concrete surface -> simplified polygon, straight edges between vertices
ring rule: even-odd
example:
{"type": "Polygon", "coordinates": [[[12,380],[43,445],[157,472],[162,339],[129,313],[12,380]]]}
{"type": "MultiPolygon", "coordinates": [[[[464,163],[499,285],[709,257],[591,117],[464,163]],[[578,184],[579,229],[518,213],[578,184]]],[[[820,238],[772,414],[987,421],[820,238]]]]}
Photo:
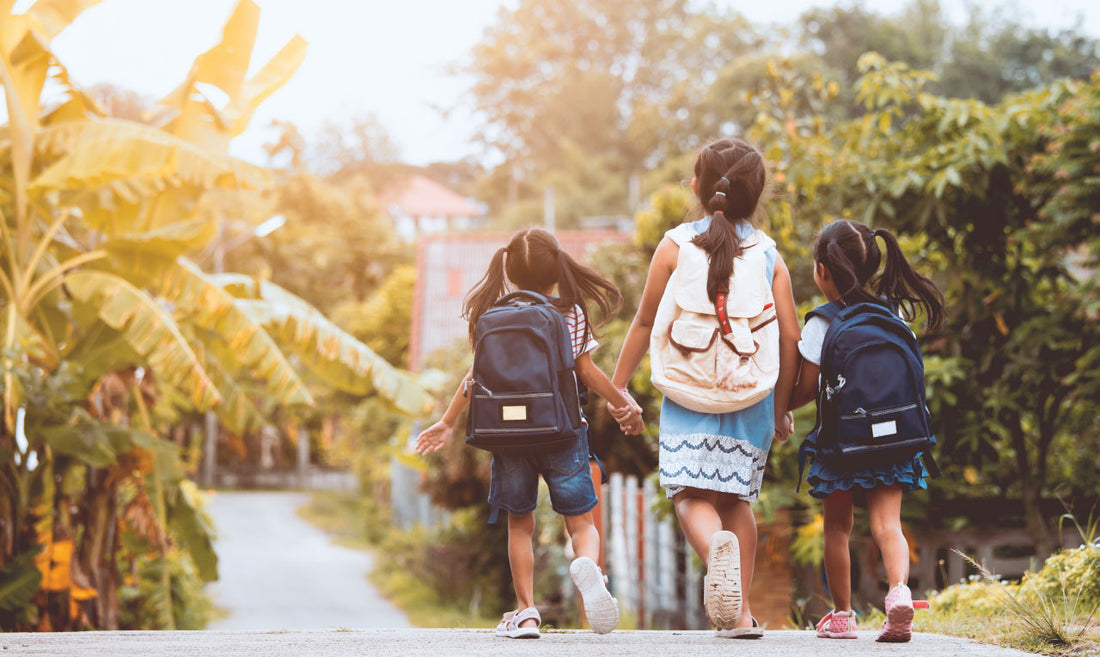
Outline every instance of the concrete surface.
{"type": "Polygon", "coordinates": [[[0,655],[115,657],[123,655],[154,655],[158,657],[338,657],[349,656],[410,657],[460,657],[468,655],[550,656],[587,655],[602,657],[712,657],[722,653],[744,657],[871,657],[884,655],[934,657],[1022,657],[1027,653],[977,644],[966,640],[920,633],[908,644],[875,644],[873,632],[861,632],[858,640],[820,640],[808,631],[768,631],[762,640],[748,641],[715,638],[712,632],[667,632],[618,631],[601,636],[585,631],[546,632],[539,640],[513,640],[496,637],[488,630],[398,630],[305,631],[301,632],[171,632],[20,634],[0,635],[0,655]]]}
{"type": "Polygon", "coordinates": [[[372,558],[368,553],[335,545],[326,534],[298,517],[297,509],[309,500],[306,493],[268,492],[219,492],[213,495],[210,510],[219,533],[216,543],[221,579],[210,586],[216,605],[228,611],[229,616],[210,625],[210,630],[281,630],[403,628],[411,626],[405,615],[377,593],[365,577],[372,567],[372,558]]]}

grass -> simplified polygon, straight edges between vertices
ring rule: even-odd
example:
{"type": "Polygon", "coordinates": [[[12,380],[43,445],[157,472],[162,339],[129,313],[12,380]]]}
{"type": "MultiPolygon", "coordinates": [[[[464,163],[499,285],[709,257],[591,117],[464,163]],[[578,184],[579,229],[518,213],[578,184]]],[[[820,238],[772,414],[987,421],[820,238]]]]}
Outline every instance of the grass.
{"type": "Polygon", "coordinates": [[[441,603],[435,591],[414,575],[403,569],[385,567],[385,547],[397,530],[368,527],[363,521],[365,503],[359,493],[332,491],[320,491],[312,494],[309,502],[298,510],[298,516],[329,534],[337,544],[359,550],[381,552],[375,569],[367,577],[378,590],[407,616],[413,625],[421,627],[493,628],[499,620],[441,603]]]}
{"type": "Polygon", "coordinates": [[[358,494],[344,491],[317,491],[312,494],[307,504],[299,508],[297,512],[300,518],[319,528],[331,536],[336,544],[358,550],[369,550],[372,546],[365,525],[361,522],[363,502],[358,494]]]}
{"type": "MultiPolygon", "coordinates": [[[[1052,556],[1038,572],[1027,573],[1020,583],[1006,582],[964,555],[980,574],[930,596],[931,610],[917,612],[913,630],[963,637],[990,644],[1058,657],[1100,656],[1100,626],[1096,616],[1100,602],[1095,590],[1100,584],[1100,543],[1089,543],[1079,548],[1060,552],[1052,556]]],[[[863,619],[860,629],[878,629],[884,619],[883,613],[876,609],[863,619]]]]}

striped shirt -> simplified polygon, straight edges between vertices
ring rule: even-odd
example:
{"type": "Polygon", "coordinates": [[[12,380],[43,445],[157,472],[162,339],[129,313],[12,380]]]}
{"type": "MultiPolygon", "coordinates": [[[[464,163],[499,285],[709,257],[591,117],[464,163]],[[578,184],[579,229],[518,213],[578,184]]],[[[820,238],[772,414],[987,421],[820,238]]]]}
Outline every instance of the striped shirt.
{"type": "Polygon", "coordinates": [[[574,305],[572,309],[563,312],[569,331],[574,358],[594,350],[599,344],[592,334],[587,331],[587,325],[585,317],[579,305],[574,305]]]}

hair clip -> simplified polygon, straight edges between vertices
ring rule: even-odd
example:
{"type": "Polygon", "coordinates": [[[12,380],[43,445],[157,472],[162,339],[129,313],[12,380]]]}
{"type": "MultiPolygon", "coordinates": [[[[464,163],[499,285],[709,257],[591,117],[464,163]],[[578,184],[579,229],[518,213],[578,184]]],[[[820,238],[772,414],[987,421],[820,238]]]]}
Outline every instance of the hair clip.
{"type": "Polygon", "coordinates": [[[714,195],[722,195],[720,196],[726,197],[726,193],[720,191],[716,191],[715,190],[714,195]]]}
{"type": "Polygon", "coordinates": [[[723,176],[719,179],[726,181],[728,185],[729,184],[732,184],[730,180],[727,177],[723,176]]]}

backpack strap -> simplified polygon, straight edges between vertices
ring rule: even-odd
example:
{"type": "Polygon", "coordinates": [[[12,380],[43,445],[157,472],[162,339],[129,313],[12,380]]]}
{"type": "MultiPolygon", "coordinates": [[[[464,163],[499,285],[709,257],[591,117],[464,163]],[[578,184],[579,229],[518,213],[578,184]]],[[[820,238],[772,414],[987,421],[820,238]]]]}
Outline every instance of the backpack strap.
{"type": "Polygon", "coordinates": [[[922,453],[921,458],[929,477],[934,478],[939,478],[942,473],[931,452],[926,451],[922,453]]]}
{"type": "Polygon", "coordinates": [[[721,334],[723,337],[728,335],[733,332],[729,322],[727,308],[728,290],[719,290],[716,296],[715,305],[716,316],[718,320],[721,334]]]}
{"type": "Polygon", "coordinates": [[[539,305],[550,305],[551,303],[548,297],[533,291],[525,290],[517,290],[507,294],[496,301],[493,305],[504,305],[516,299],[526,298],[533,301],[539,305]]]}
{"type": "Polygon", "coordinates": [[[845,306],[840,301],[834,301],[818,306],[806,314],[805,319],[808,322],[813,316],[818,316],[831,323],[838,319],[843,311],[845,310],[845,306]]]}

